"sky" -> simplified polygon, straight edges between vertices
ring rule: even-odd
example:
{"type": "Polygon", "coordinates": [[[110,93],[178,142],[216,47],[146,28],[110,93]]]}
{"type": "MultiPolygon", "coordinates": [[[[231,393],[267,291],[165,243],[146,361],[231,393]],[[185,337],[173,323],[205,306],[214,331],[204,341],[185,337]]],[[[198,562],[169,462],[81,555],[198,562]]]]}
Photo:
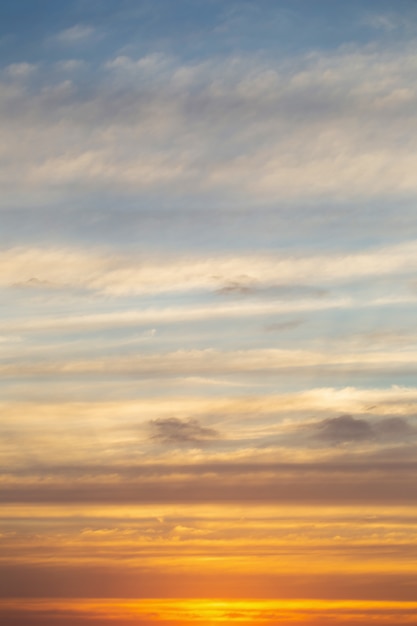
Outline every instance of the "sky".
{"type": "Polygon", "coordinates": [[[417,609],[417,327],[417,176],[417,3],[413,0],[75,0],[0,0],[0,391],[0,621],[7,626],[201,626],[228,624],[255,626],[415,626],[417,609]]]}

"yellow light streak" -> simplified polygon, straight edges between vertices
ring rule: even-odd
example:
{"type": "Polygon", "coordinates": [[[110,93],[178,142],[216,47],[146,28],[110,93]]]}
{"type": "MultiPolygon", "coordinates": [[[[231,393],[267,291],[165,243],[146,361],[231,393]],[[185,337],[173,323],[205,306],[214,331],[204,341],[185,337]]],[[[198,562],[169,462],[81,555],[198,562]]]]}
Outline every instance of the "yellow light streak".
{"type": "Polygon", "coordinates": [[[6,610],[17,610],[23,613],[40,614],[46,611],[59,613],[63,612],[72,614],[75,620],[80,615],[110,621],[135,622],[138,618],[157,623],[164,622],[182,624],[247,623],[251,624],[266,623],[276,624],[278,620],[285,620],[279,623],[314,623],[323,616],[332,617],[335,623],[342,623],[349,617],[349,623],[370,624],[378,617],[379,623],[386,623],[395,616],[397,624],[411,624],[417,609],[417,602],[380,601],[326,600],[299,599],[295,600],[251,600],[185,599],[101,600],[93,599],[83,600],[53,599],[49,600],[29,599],[9,599],[0,601],[0,613],[6,610]]]}

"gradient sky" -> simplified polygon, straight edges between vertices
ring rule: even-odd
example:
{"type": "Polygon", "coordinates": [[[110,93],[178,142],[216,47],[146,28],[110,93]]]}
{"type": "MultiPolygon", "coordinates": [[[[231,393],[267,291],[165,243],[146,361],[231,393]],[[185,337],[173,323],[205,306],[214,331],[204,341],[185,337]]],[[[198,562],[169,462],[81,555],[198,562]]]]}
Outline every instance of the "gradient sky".
{"type": "Polygon", "coordinates": [[[0,286],[1,292],[0,513],[0,622],[6,626],[179,626],[235,624],[254,626],[415,626],[417,610],[417,276],[417,2],[409,0],[0,0],[0,286]]]}

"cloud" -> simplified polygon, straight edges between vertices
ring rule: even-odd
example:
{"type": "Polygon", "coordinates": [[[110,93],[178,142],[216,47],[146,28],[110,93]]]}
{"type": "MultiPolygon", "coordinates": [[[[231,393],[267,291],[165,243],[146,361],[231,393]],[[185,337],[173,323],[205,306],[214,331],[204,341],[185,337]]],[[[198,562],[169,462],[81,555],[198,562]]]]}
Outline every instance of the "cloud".
{"type": "Polygon", "coordinates": [[[325,296],[328,292],[324,289],[306,285],[279,285],[266,282],[262,283],[260,277],[242,276],[228,282],[222,287],[215,292],[222,295],[243,296],[254,296],[281,299],[285,300],[307,298],[319,298],[325,296]]]}
{"type": "Polygon", "coordinates": [[[20,79],[25,79],[34,74],[38,68],[37,65],[24,62],[20,63],[14,63],[6,67],[5,71],[11,78],[20,79]]]}
{"type": "Polygon", "coordinates": [[[406,441],[408,437],[417,435],[417,430],[410,425],[407,420],[401,417],[395,417],[382,419],[378,421],[372,421],[360,418],[356,418],[351,415],[347,414],[336,417],[327,418],[315,424],[312,429],[314,438],[329,443],[340,444],[376,440],[381,439],[387,441],[406,441]]]}
{"type": "Polygon", "coordinates": [[[370,425],[366,420],[353,418],[351,415],[344,415],[334,418],[329,418],[322,421],[315,425],[316,437],[325,441],[337,443],[341,443],[371,439],[374,437],[374,432],[370,425]]]}
{"type": "Polygon", "coordinates": [[[56,287],[53,283],[47,280],[41,280],[36,277],[31,277],[25,281],[12,284],[12,287],[20,288],[41,289],[52,289],[56,287]]]}
{"type": "Polygon", "coordinates": [[[286,320],[266,325],[264,328],[265,331],[270,332],[290,330],[297,328],[304,323],[304,319],[295,319],[291,320],[286,320]]]}
{"type": "Polygon", "coordinates": [[[204,444],[218,438],[218,432],[214,429],[205,427],[200,425],[199,421],[191,418],[187,419],[183,419],[172,417],[170,418],[159,418],[150,422],[151,431],[152,431],[151,439],[164,444],[204,444]]]}
{"type": "Polygon", "coordinates": [[[374,425],[374,428],[378,436],[388,440],[396,440],[400,439],[407,440],[407,438],[416,436],[417,432],[416,428],[411,426],[406,419],[399,417],[393,417],[381,420],[374,425]]]}
{"type": "Polygon", "coordinates": [[[413,33],[415,25],[415,15],[412,16],[408,15],[406,16],[399,13],[391,12],[385,13],[373,13],[366,16],[363,21],[363,24],[377,30],[385,31],[387,33],[392,33],[399,30],[407,31],[413,33]]]}
{"type": "Polygon", "coordinates": [[[232,280],[224,285],[224,286],[217,290],[217,293],[221,294],[232,295],[242,295],[253,294],[257,292],[257,281],[253,278],[249,276],[244,275],[238,277],[234,280],[232,280]]]}
{"type": "Polygon", "coordinates": [[[52,38],[54,40],[62,44],[68,45],[72,45],[81,43],[90,39],[95,35],[95,30],[93,27],[83,24],[77,24],[73,26],[61,31],[52,38]]]}

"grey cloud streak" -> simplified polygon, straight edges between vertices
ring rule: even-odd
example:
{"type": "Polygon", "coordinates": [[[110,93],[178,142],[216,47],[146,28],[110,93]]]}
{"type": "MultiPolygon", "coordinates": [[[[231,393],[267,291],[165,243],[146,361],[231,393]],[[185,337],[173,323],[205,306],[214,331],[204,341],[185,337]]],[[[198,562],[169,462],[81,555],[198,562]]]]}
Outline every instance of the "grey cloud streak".
{"type": "Polygon", "coordinates": [[[296,284],[291,285],[285,284],[281,285],[275,284],[271,281],[260,282],[258,278],[247,276],[242,276],[232,280],[226,280],[224,285],[215,292],[219,294],[227,296],[252,296],[264,297],[273,299],[292,300],[296,299],[321,298],[328,295],[330,290],[310,285],[296,284]]]}
{"type": "MultiPolygon", "coordinates": [[[[103,564],[95,567],[84,563],[81,568],[69,563],[64,566],[50,565],[37,566],[29,564],[22,565],[8,564],[0,567],[0,597],[16,597],[15,606],[6,613],[2,606],[2,614],[22,620],[16,622],[16,626],[31,624],[28,613],[23,607],[24,597],[35,598],[43,598],[47,587],[51,598],[62,598],[107,597],[106,589],[112,589],[112,597],[159,597],[161,586],[169,588],[173,598],[177,588],[179,573],[166,573],[159,571],[155,574],[149,570],[131,569],[114,565],[110,567],[103,564]]],[[[265,597],[272,592],[276,594],[277,590],[291,588],[295,594],[301,588],[306,598],[316,586],[319,589],[322,597],[350,599],[353,592],[357,598],[369,599],[374,598],[386,599],[386,588],[391,590],[391,598],[414,601],[417,593],[415,575],[409,574],[362,573],[357,572],[353,575],[345,572],[341,574],[334,572],[331,576],[317,572],[314,576],[286,573],[270,575],[270,580],[258,575],[237,574],[236,597],[265,597]]],[[[193,596],[202,597],[201,589],[208,588],[216,591],[216,597],[226,597],[229,590],[225,589],[224,580],[217,575],[181,573],[183,588],[188,589],[193,596]]],[[[58,615],[54,612],[45,613],[40,606],[38,614],[32,616],[33,624],[44,626],[44,618],[50,617],[54,626],[58,615]]],[[[77,616],[77,624],[83,624],[81,616],[77,616]]],[[[93,623],[90,616],[86,622],[89,626],[93,623]]],[[[73,615],[69,625],[74,626],[73,615]]]]}
{"type": "Polygon", "coordinates": [[[103,504],[176,503],[232,502],[249,503],[330,503],[417,504],[417,464],[412,462],[369,462],[353,458],[350,463],[345,462],[277,464],[259,463],[236,464],[206,463],[186,465],[159,465],[124,468],[115,466],[100,469],[93,466],[83,468],[48,468],[27,470],[26,474],[16,473],[17,481],[10,480],[0,486],[0,497],[3,503],[63,504],[76,503],[103,504]]]}
{"type": "Polygon", "coordinates": [[[290,319],[279,322],[275,322],[271,324],[264,326],[264,330],[267,332],[271,332],[291,330],[297,328],[306,322],[304,319],[300,319],[294,318],[296,319],[290,319]]]}

